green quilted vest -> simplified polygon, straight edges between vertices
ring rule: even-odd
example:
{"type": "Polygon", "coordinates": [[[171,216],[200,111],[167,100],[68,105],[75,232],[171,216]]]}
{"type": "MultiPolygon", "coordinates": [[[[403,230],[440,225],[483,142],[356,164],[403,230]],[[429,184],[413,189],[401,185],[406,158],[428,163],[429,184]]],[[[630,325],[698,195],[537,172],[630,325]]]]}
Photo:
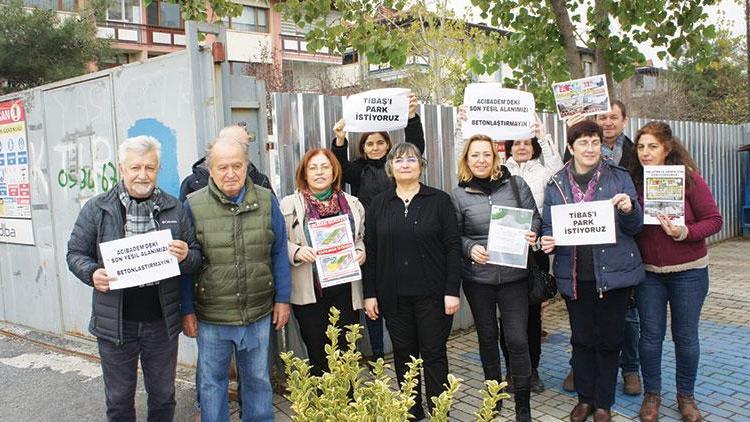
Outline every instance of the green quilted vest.
{"type": "Polygon", "coordinates": [[[274,238],[272,226],[272,195],[270,190],[254,185],[248,178],[244,201],[237,205],[230,201],[210,179],[208,186],[189,195],[188,200],[194,219],[197,239],[202,248],[204,262],[194,287],[197,315],[200,320],[209,323],[228,325],[247,325],[269,314],[273,308],[274,286],[272,272],[271,249],[274,238]]]}

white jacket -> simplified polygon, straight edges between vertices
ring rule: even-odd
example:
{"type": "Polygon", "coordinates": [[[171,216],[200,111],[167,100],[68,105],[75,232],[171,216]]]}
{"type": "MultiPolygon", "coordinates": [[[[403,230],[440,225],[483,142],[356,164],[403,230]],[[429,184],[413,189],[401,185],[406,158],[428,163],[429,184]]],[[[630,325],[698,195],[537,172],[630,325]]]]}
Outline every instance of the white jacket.
{"type": "Polygon", "coordinates": [[[505,165],[512,175],[522,177],[531,189],[535,201],[541,214],[544,201],[544,194],[546,185],[550,178],[563,167],[563,163],[550,134],[546,134],[543,138],[538,140],[542,150],[543,165],[539,157],[520,164],[515,161],[512,157],[506,160],[505,165]]]}

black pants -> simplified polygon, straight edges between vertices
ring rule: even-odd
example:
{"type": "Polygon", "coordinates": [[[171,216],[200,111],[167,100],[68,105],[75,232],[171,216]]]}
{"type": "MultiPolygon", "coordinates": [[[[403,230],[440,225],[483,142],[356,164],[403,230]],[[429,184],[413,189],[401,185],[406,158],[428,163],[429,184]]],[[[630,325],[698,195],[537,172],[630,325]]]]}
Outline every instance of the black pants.
{"type": "Polygon", "coordinates": [[[463,282],[463,288],[472,312],[479,341],[480,356],[486,380],[501,380],[501,370],[500,353],[498,345],[499,334],[497,308],[503,321],[503,332],[507,342],[510,362],[510,372],[512,377],[523,378],[530,377],[531,371],[527,335],[528,301],[528,285],[526,279],[498,285],[487,285],[469,282],[463,282]]]}
{"type": "MultiPolygon", "coordinates": [[[[430,296],[399,296],[396,313],[392,315],[385,314],[385,321],[393,346],[395,369],[399,386],[403,382],[404,376],[408,370],[407,363],[411,362],[411,356],[422,359],[428,408],[432,409],[434,403],[428,398],[438,396],[444,391],[443,384],[447,383],[448,368],[447,349],[447,340],[451,330],[453,316],[446,315],[443,296],[438,297],[430,296]]],[[[419,374],[417,378],[415,405],[410,411],[414,416],[421,415],[422,409],[421,384],[419,374]]]]}
{"type": "Polygon", "coordinates": [[[135,400],[139,359],[143,373],[145,389],[147,393],[148,421],[172,421],[175,413],[175,381],[178,345],[178,338],[169,339],[164,319],[144,322],[123,321],[123,344],[118,345],[102,338],[97,339],[104,381],[108,421],[136,421],[135,400]]]}
{"type": "Polygon", "coordinates": [[[610,409],[614,402],[619,362],[619,356],[624,340],[625,318],[630,289],[625,288],[608,291],[600,298],[593,281],[579,281],[577,288],[578,300],[566,299],[572,334],[574,381],[579,401],[593,406],[597,408],[610,409]]]}
{"type": "MultiPolygon", "coordinates": [[[[541,303],[538,304],[530,304],[528,312],[527,333],[529,351],[531,366],[534,369],[538,369],[541,355],[542,319],[542,308],[541,303]]],[[[539,249],[533,253],[532,258],[540,269],[545,272],[549,272],[550,267],[549,256],[539,249]]],[[[502,317],[499,319],[500,327],[500,344],[506,365],[509,369],[509,354],[504,334],[502,317]]]]}
{"type": "Polygon", "coordinates": [[[299,325],[301,336],[306,347],[310,364],[312,364],[311,375],[319,376],[329,369],[324,346],[329,343],[326,333],[329,322],[328,318],[330,306],[334,306],[341,312],[338,326],[341,330],[338,340],[338,346],[341,350],[347,348],[345,335],[346,331],[345,326],[358,323],[358,314],[352,307],[351,284],[348,283],[323,289],[322,297],[319,297],[316,303],[304,305],[293,305],[293,311],[299,325]]]}

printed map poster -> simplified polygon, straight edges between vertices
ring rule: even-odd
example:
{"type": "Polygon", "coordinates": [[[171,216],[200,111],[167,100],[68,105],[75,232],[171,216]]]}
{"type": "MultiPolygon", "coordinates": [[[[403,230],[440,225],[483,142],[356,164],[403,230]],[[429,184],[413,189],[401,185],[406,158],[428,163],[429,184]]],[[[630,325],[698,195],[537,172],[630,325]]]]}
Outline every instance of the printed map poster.
{"type": "Polygon", "coordinates": [[[356,254],[351,227],[349,221],[348,215],[343,215],[310,221],[308,225],[312,246],[316,251],[316,267],[321,288],[325,288],[358,280],[362,278],[360,267],[356,259],[356,254]]]}
{"type": "Polygon", "coordinates": [[[490,222],[488,237],[487,251],[490,256],[488,263],[498,265],[520,268],[527,268],[529,245],[525,238],[525,234],[530,230],[533,216],[533,210],[493,205],[491,209],[490,222]]]}
{"type": "Polygon", "coordinates": [[[345,122],[345,131],[350,132],[367,132],[400,130],[407,127],[409,102],[409,90],[401,88],[387,88],[367,91],[344,98],[343,106],[343,115],[345,122]]]}
{"type": "Polygon", "coordinates": [[[552,228],[556,246],[595,245],[616,243],[616,232],[614,207],[610,200],[603,200],[599,201],[583,202],[578,203],[552,206],[551,210],[552,228]]]}
{"type": "Polygon", "coordinates": [[[7,243],[30,245],[35,245],[31,211],[31,193],[29,177],[29,158],[24,105],[21,99],[0,102],[0,242],[7,243]]]}
{"type": "Polygon", "coordinates": [[[611,111],[610,101],[605,77],[603,74],[590,77],[563,82],[553,84],[553,92],[555,97],[556,105],[559,117],[563,120],[577,114],[589,115],[605,113],[611,111]]]}
{"type": "Polygon", "coordinates": [[[503,88],[501,83],[474,83],[467,86],[464,96],[464,105],[466,109],[467,119],[462,126],[462,135],[467,139],[476,134],[486,135],[495,140],[508,140],[529,139],[533,137],[531,128],[535,120],[535,101],[532,93],[513,89],[503,88]]]}
{"type": "Polygon", "coordinates": [[[165,229],[102,243],[99,245],[106,272],[110,276],[117,277],[117,280],[110,282],[110,289],[120,289],[143,285],[180,275],[177,258],[168,252],[168,244],[172,239],[171,230],[165,229]]]}
{"type": "Polygon", "coordinates": [[[685,167],[681,165],[658,165],[656,166],[644,166],[644,224],[653,225],[661,225],[657,217],[661,214],[669,217],[673,224],[685,226],[684,209],[685,187],[685,167]]]}

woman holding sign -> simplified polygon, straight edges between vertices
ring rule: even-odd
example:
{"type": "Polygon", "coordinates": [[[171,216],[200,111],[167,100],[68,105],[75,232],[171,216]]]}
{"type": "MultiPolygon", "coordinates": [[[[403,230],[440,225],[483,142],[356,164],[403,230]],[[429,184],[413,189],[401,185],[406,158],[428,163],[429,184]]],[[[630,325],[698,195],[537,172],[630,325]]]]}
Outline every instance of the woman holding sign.
{"type": "Polygon", "coordinates": [[[699,173],[696,164],[665,122],[650,122],[638,131],[635,144],[638,160],[632,170],[640,204],[644,201],[644,166],[658,166],[669,165],[681,167],[680,182],[684,176],[684,190],[674,197],[684,197],[683,213],[685,225],[679,225],[663,214],[657,216],[659,225],[646,225],[637,238],[646,271],[646,277],[636,291],[639,314],[641,319],[640,356],[645,393],[640,412],[641,421],[657,421],[661,399],[661,358],[666,329],[667,305],[671,311],[672,334],[677,362],[676,369],[677,401],[683,421],[698,421],[702,419],[693,396],[700,353],[698,328],[702,306],[708,290],[708,253],[705,239],[721,230],[723,220],[711,191],[699,173]]]}
{"type": "Polygon", "coordinates": [[[514,176],[503,166],[490,138],[483,135],[474,135],[465,142],[458,163],[459,186],[451,194],[458,222],[463,254],[462,267],[463,288],[473,315],[479,341],[481,358],[485,379],[502,381],[500,354],[498,346],[498,328],[497,309],[499,308],[510,358],[509,370],[514,386],[516,421],[530,421],[530,378],[532,373],[527,335],[528,301],[528,271],[526,267],[528,246],[535,243],[542,223],[531,190],[522,178],[514,176]],[[521,265],[517,267],[502,265],[492,259],[504,254],[490,249],[491,215],[498,212],[493,206],[530,210],[520,214],[528,217],[528,227],[514,232],[516,242],[520,248],[521,265]]]}
{"type": "MultiPolygon", "coordinates": [[[[348,142],[345,136],[345,127],[344,120],[340,119],[333,128],[335,136],[331,149],[338,160],[343,170],[343,182],[350,185],[352,195],[356,196],[367,209],[376,195],[391,188],[393,183],[386,174],[385,170],[386,158],[393,145],[388,132],[367,132],[361,134],[358,147],[359,157],[352,160],[348,160],[348,142]]],[[[405,136],[405,141],[415,145],[422,155],[425,148],[425,143],[422,125],[419,117],[416,113],[418,105],[416,96],[410,93],[407,125],[404,130],[405,136]]],[[[372,350],[372,361],[383,357],[384,350],[383,337],[383,322],[379,319],[374,320],[367,318],[367,325],[372,350]]]]}
{"type": "MultiPolygon", "coordinates": [[[[399,384],[403,382],[411,356],[422,359],[428,408],[432,410],[434,403],[429,398],[438,396],[444,391],[448,373],[447,340],[451,330],[453,315],[458,311],[460,303],[460,243],[455,216],[449,195],[442,191],[419,183],[426,163],[418,148],[411,143],[401,143],[391,149],[384,169],[396,184],[375,197],[367,211],[365,242],[368,257],[364,269],[364,285],[365,311],[368,318],[375,320],[382,314],[389,332],[394,351],[395,370],[399,384]]],[[[409,412],[418,420],[424,417],[419,376],[417,375],[415,406],[409,412]]]]}
{"type": "Polygon", "coordinates": [[[569,314],[572,334],[574,381],[579,401],[570,414],[570,421],[584,421],[593,413],[595,421],[611,421],[610,409],[614,403],[620,351],[624,339],[625,317],[631,287],[643,281],[644,273],[639,251],[634,238],[641,230],[643,219],[633,183],[628,172],[602,159],[601,149],[603,134],[599,125],[591,121],[582,121],[569,128],[567,135],[568,149],[573,157],[550,181],[545,191],[542,248],[548,254],[555,253],[554,270],[559,290],[565,299],[569,314]],[[613,220],[599,221],[594,210],[585,215],[575,211],[564,213],[572,222],[572,226],[553,227],[552,217],[555,205],[588,203],[605,208],[602,214],[612,213],[612,209],[599,201],[609,201],[615,208],[613,220]],[[592,244],[590,237],[604,230],[613,235],[616,243],[592,244]],[[566,239],[565,246],[557,245],[553,232],[559,237],[566,239]],[[587,226],[591,222],[596,222],[596,227],[587,226]],[[580,233],[571,240],[573,232],[580,233]],[[614,233],[609,232],[614,224],[614,233]]]}
{"type": "MultiPolygon", "coordinates": [[[[505,142],[506,166],[511,174],[522,178],[529,186],[533,195],[537,208],[541,214],[544,201],[544,192],[549,179],[564,165],[550,134],[545,135],[542,123],[535,113],[535,122],[532,127],[533,139],[509,140],[505,142]]],[[[532,369],[531,378],[531,390],[536,393],[544,392],[545,387],[539,376],[538,371],[541,355],[542,321],[542,303],[530,304],[527,331],[532,369]]],[[[550,266],[549,256],[539,249],[534,252],[533,257],[537,265],[542,271],[549,272],[550,266]]],[[[500,320],[501,334],[500,342],[506,365],[509,360],[509,354],[505,339],[502,333],[502,320],[500,320]]]]}
{"type": "MultiPolygon", "coordinates": [[[[343,233],[353,233],[353,239],[339,237],[335,228],[324,240],[340,238],[349,243],[353,243],[356,250],[356,265],[363,265],[365,258],[363,238],[364,232],[364,210],[359,200],[341,190],[342,169],[330,150],[317,148],[309,150],[303,157],[296,170],[296,192],[282,199],[280,207],[285,219],[288,236],[288,248],[292,279],[291,301],[295,317],[299,324],[301,335],[306,347],[314,376],[328,370],[325,346],[328,340],[326,336],[329,308],[334,305],[341,313],[339,323],[341,327],[359,322],[357,310],[362,308],[362,286],[360,278],[339,284],[326,282],[326,278],[316,268],[317,251],[311,246],[315,233],[311,233],[311,223],[338,216],[346,216],[345,223],[350,226],[350,230],[337,230],[343,233]]],[[[346,345],[345,332],[343,329],[339,337],[339,345],[346,345]]]]}

